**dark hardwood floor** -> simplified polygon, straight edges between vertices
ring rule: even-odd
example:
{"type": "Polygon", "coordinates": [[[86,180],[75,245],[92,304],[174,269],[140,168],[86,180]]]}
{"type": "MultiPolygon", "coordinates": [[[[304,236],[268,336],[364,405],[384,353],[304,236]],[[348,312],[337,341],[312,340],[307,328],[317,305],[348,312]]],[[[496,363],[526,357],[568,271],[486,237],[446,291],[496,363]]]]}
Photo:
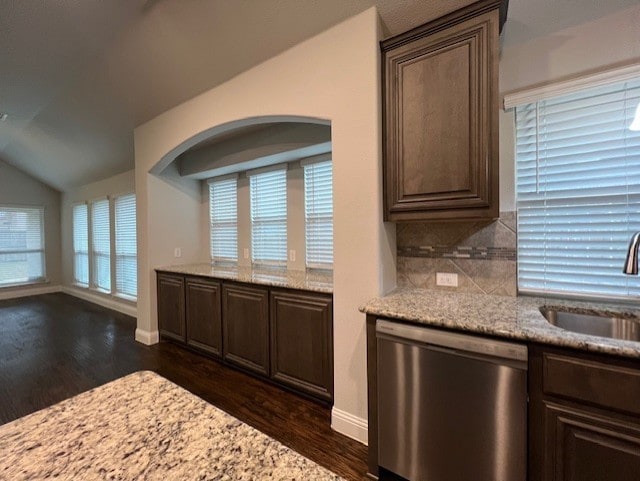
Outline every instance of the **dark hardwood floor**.
{"type": "Polygon", "coordinates": [[[330,409],[229,368],[215,361],[166,342],[148,347],[134,341],[135,319],[64,294],[49,294],[19,299],[0,301],[0,425],[8,422],[110,381],[139,370],[152,370],[347,479],[357,480],[366,479],[366,447],[330,429],[330,409]]]}

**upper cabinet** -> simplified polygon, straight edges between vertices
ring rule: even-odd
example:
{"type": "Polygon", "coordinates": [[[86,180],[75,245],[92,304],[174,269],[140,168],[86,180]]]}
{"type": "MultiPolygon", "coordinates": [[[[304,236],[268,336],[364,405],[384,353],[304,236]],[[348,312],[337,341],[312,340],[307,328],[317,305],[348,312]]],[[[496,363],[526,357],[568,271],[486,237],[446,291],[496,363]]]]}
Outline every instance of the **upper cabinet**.
{"type": "Polygon", "coordinates": [[[501,22],[506,16],[506,2],[499,0],[478,2],[439,19],[382,42],[383,69],[384,182],[385,221],[486,219],[497,218],[499,210],[498,79],[499,33],[501,22]]]}

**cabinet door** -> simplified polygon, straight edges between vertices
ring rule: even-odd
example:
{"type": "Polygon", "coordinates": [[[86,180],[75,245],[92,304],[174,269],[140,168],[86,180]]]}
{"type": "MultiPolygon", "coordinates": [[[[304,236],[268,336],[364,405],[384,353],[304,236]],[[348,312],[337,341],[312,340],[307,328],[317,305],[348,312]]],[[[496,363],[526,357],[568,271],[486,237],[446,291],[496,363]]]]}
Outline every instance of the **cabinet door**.
{"type": "Polygon", "coordinates": [[[271,315],[271,366],[272,378],[286,385],[324,400],[331,401],[333,388],[333,355],[332,296],[280,292],[276,291],[271,293],[270,305],[271,315]]]}
{"type": "Polygon", "coordinates": [[[225,360],[256,373],[269,376],[269,325],[268,290],[264,289],[224,283],[223,288],[223,355],[225,360]]]}
{"type": "Polygon", "coordinates": [[[219,282],[196,278],[186,278],[186,304],[187,344],[217,356],[222,356],[221,296],[221,286],[219,282]]]}
{"type": "Polygon", "coordinates": [[[158,273],[157,278],[158,316],[159,332],[162,337],[173,339],[184,343],[186,339],[185,312],[185,286],[183,276],[177,275],[173,275],[158,273]]]}
{"type": "Polygon", "coordinates": [[[572,408],[550,402],[545,402],[545,429],[546,435],[545,464],[545,481],[637,481],[640,477],[640,424],[630,422],[585,410],[572,408]]]}
{"type": "Polygon", "coordinates": [[[457,17],[436,21],[382,43],[384,62],[384,162],[385,216],[388,221],[493,218],[498,215],[498,54],[499,2],[494,2],[493,9],[471,18],[469,9],[461,10],[457,17]]]}

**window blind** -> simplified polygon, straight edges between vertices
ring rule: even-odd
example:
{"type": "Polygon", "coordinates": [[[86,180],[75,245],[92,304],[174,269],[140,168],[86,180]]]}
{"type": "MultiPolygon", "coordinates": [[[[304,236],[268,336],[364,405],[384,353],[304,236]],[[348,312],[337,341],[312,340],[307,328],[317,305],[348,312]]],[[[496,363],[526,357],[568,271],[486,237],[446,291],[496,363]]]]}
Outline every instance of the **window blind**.
{"type": "Polygon", "coordinates": [[[285,265],[287,260],[287,210],[286,169],[276,170],[250,174],[250,193],[252,240],[252,260],[254,264],[263,265],[285,265]]]}
{"type": "Polygon", "coordinates": [[[306,267],[311,268],[331,268],[333,264],[333,214],[332,163],[331,160],[304,165],[305,229],[306,253],[306,267]]]}
{"type": "Polygon", "coordinates": [[[78,204],[73,207],[73,231],[74,271],[74,282],[84,286],[88,286],[89,280],[89,264],[88,260],[89,256],[88,237],[88,210],[86,204],[78,204]]]}
{"type": "Polygon", "coordinates": [[[608,296],[625,297],[640,296],[640,278],[622,274],[628,243],[633,232],[640,230],[640,133],[629,129],[640,100],[640,79],[583,90],[579,92],[523,105],[516,109],[518,241],[518,277],[519,289],[526,292],[567,293],[591,297],[608,296]]]}
{"type": "Polygon", "coordinates": [[[115,268],[116,292],[133,297],[137,297],[137,262],[136,209],[136,198],[135,194],[127,194],[116,198],[114,203],[115,213],[115,268]]]}
{"type": "Polygon", "coordinates": [[[34,282],[44,279],[45,275],[44,230],[43,225],[44,209],[40,207],[18,207],[0,206],[0,286],[23,283],[34,282]]]}
{"type": "Polygon", "coordinates": [[[230,262],[228,261],[236,262],[238,254],[237,204],[237,177],[211,181],[209,185],[210,219],[210,245],[211,259],[214,261],[230,262]]]}
{"type": "Polygon", "coordinates": [[[93,202],[91,205],[91,221],[92,243],[92,282],[93,286],[107,291],[111,291],[111,251],[109,201],[107,198],[93,202]]]}

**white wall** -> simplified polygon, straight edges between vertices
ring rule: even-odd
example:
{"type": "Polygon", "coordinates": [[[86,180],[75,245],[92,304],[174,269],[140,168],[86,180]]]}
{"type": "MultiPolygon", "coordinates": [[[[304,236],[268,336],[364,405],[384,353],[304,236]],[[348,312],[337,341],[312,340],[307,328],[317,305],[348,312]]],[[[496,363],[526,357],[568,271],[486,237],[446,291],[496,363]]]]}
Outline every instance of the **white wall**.
{"type": "MultiPolygon", "coordinates": [[[[60,223],[61,194],[56,190],[44,184],[4,162],[0,160],[0,204],[32,206],[44,206],[45,251],[46,263],[46,276],[48,280],[48,285],[54,288],[61,284],[62,278],[60,223]]],[[[0,299],[44,292],[42,283],[37,285],[17,287],[13,288],[9,287],[0,289],[0,299]]]]}
{"type": "MultiPolygon", "coordinates": [[[[555,82],[632,63],[640,63],[640,4],[605,17],[577,26],[573,27],[503,50],[500,62],[500,91],[504,94],[531,87],[555,82]]],[[[501,211],[515,210],[514,188],[515,140],[513,111],[500,112],[501,211]]]]}
{"type": "Polygon", "coordinates": [[[372,8],[289,50],[213,89],[165,113],[135,130],[136,188],[138,199],[139,272],[138,339],[151,342],[157,338],[157,318],[154,267],[175,262],[173,247],[182,247],[183,261],[207,261],[208,247],[203,245],[202,196],[190,193],[154,174],[178,155],[214,131],[223,131],[229,123],[253,117],[272,116],[316,118],[331,122],[333,143],[335,235],[334,303],[335,400],[333,422],[334,428],[366,441],[367,396],[366,388],[365,316],[358,312],[358,306],[374,296],[384,293],[395,285],[395,226],[382,223],[381,166],[381,121],[378,16],[372,8]]]}
{"type": "Polygon", "coordinates": [[[72,214],[73,204],[81,202],[88,202],[109,196],[114,196],[135,192],[135,170],[131,170],[93,183],[88,184],[66,192],[62,194],[61,227],[62,248],[61,253],[63,267],[62,272],[62,282],[64,286],[64,291],[97,303],[135,316],[135,303],[124,301],[102,293],[84,288],[78,288],[74,286],[73,267],[73,231],[72,214]]]}

